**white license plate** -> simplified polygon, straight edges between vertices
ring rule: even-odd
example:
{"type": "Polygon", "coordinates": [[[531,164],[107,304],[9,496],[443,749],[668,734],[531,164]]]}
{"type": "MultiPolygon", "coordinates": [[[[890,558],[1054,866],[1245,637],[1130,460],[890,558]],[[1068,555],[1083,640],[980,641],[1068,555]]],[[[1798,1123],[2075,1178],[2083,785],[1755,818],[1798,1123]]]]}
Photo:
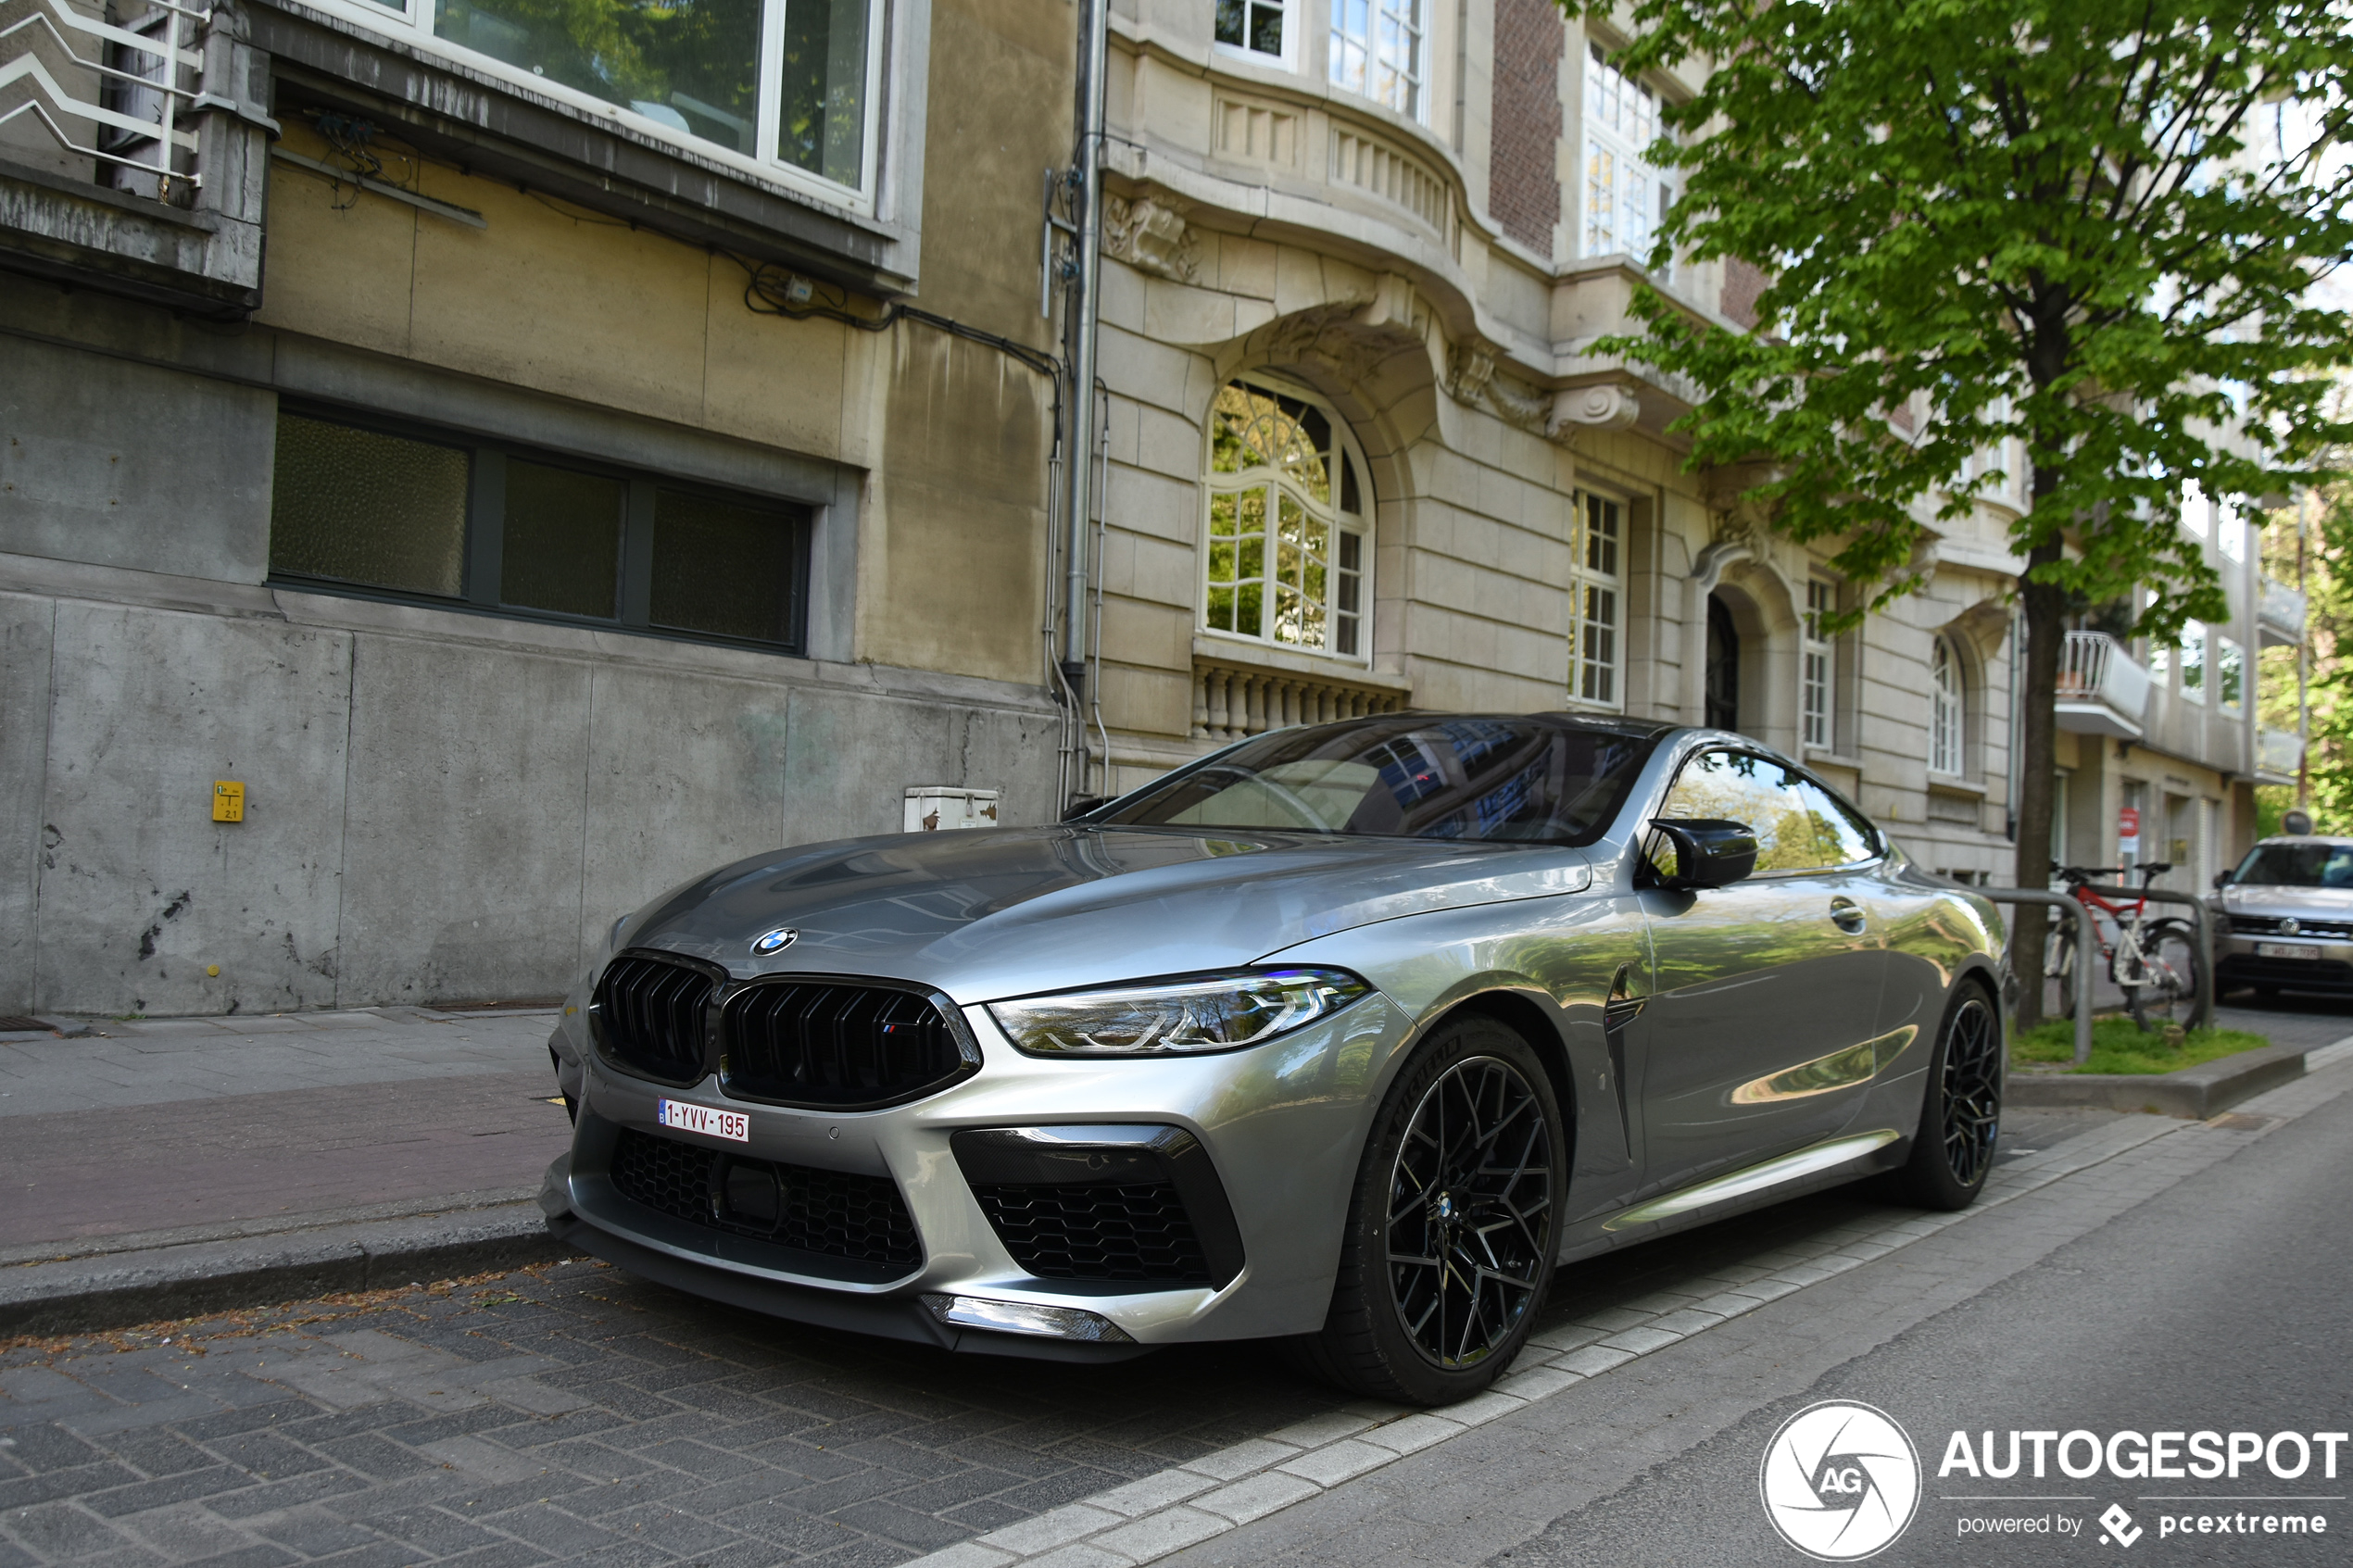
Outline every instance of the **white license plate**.
{"type": "Polygon", "coordinates": [[[743,1113],[664,1098],[658,1101],[660,1122],[665,1126],[738,1142],[749,1142],[749,1119],[743,1113]]]}
{"type": "Polygon", "coordinates": [[[2262,942],[2256,945],[2256,954],[2259,958],[2318,960],[2322,951],[2318,946],[2288,943],[2262,942]]]}

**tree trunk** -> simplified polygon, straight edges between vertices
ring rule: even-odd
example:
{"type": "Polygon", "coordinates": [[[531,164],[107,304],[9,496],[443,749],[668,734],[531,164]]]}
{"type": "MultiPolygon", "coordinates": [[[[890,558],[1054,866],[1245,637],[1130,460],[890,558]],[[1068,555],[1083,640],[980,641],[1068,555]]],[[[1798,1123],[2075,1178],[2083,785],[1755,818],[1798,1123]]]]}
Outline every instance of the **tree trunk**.
{"type": "MultiPolygon", "coordinates": [[[[2061,546],[2056,541],[2030,551],[2020,588],[2027,624],[2025,668],[2013,676],[2022,683],[2021,717],[2020,798],[2017,803],[2016,887],[2039,890],[2049,885],[2056,777],[2056,685],[2065,633],[2066,596],[2060,588],[2031,581],[2032,569],[2059,559],[2061,546]]],[[[2039,1024],[2043,1016],[2045,953],[2051,915],[2045,907],[2031,904],[2017,907],[2010,952],[2020,988],[2016,1025],[2021,1033],[2039,1024]]]]}

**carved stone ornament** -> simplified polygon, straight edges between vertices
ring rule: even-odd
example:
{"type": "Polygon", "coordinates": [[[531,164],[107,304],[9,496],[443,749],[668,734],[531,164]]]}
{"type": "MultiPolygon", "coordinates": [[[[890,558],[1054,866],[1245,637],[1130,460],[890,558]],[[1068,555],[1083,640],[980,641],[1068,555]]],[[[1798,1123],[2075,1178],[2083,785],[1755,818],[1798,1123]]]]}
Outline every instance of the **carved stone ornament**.
{"type": "Polygon", "coordinates": [[[1552,438],[1551,402],[1540,390],[1525,389],[1498,372],[1493,357],[1475,342],[1456,345],[1450,350],[1446,391],[1457,401],[1470,408],[1487,407],[1510,424],[1552,438]]]}
{"type": "Polygon", "coordinates": [[[1180,212],[1150,198],[1128,199],[1106,194],[1103,211],[1102,253],[1142,270],[1172,281],[1189,283],[1197,281],[1199,270],[1199,241],[1180,212]]]}
{"type": "Polygon", "coordinates": [[[1350,298],[1292,313],[1254,331],[1242,341],[1235,361],[1276,365],[1309,363],[1348,386],[1366,383],[1382,362],[1402,352],[1422,352],[1422,340],[1416,333],[1410,284],[1398,278],[1395,288],[1384,286],[1369,298],[1350,298]]]}
{"type": "Polygon", "coordinates": [[[1548,434],[1572,434],[1580,430],[1618,431],[1634,426],[1642,412],[1640,401],[1631,387],[1616,384],[1602,384],[1568,389],[1556,394],[1553,399],[1548,434]]]}

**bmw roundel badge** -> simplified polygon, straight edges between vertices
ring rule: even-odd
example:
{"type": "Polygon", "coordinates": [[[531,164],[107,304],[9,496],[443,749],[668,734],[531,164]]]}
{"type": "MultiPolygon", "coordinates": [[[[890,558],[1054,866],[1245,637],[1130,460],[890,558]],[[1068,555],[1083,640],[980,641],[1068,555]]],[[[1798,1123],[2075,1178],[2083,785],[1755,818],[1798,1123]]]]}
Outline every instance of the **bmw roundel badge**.
{"type": "Polygon", "coordinates": [[[777,928],[758,937],[750,945],[750,949],[755,956],[771,956],[792,945],[798,939],[798,931],[790,928],[777,928]]]}

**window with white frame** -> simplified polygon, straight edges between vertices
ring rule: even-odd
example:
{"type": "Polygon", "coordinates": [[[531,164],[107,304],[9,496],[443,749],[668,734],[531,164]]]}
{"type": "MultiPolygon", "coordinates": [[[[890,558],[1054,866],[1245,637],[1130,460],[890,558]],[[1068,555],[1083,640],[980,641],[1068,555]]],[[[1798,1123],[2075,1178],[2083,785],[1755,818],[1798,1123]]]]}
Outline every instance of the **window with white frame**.
{"type": "Polygon", "coordinates": [[[2216,511],[2216,543],[2221,556],[2233,562],[2242,562],[2246,558],[2246,528],[2244,520],[2229,508],[2219,508],[2216,511]]]}
{"type": "Polygon", "coordinates": [[[1220,48],[1261,64],[1295,67],[1295,31],[1290,14],[1295,0],[1215,0],[1214,38],[1220,48]]]}
{"type": "Polygon", "coordinates": [[[1803,740],[1806,746],[1825,750],[1834,749],[1835,646],[1822,623],[1836,611],[1836,584],[1818,579],[1809,579],[1806,584],[1806,609],[1803,623],[1802,680],[1803,740]]]}
{"type": "Polygon", "coordinates": [[[1582,255],[1591,257],[1622,253],[1645,261],[1659,223],[1675,198],[1670,179],[1648,162],[1647,151],[1662,132],[1656,94],[1610,64],[1599,44],[1589,44],[1584,99],[1585,169],[1582,255]]]}
{"type": "Polygon", "coordinates": [[[1931,646],[1931,700],[1929,767],[1931,772],[1957,776],[1963,772],[1966,734],[1966,671],[1964,660],[1949,637],[1939,636],[1931,646]]]}
{"type": "Polygon", "coordinates": [[[2208,632],[2202,624],[2192,622],[2185,625],[2182,638],[2178,646],[2181,690],[2188,700],[2202,703],[2206,700],[2206,675],[2208,660],[2208,632]]]}
{"type": "Polygon", "coordinates": [[[1362,661],[1369,657],[1371,494],[1364,456],[1332,410],[1306,394],[1239,378],[1219,391],[1211,412],[1202,625],[1213,633],[1362,661]]]}
{"type": "Polygon", "coordinates": [[[2246,681],[2246,663],[2244,649],[2232,639],[2217,635],[2213,640],[2216,696],[2221,707],[2234,710],[2239,709],[2244,702],[2246,681]]]}
{"type": "Polygon", "coordinates": [[[1328,71],[1331,82],[1418,120],[1424,113],[1423,73],[1425,23],[1422,0],[1331,0],[1331,31],[1328,71]]]}
{"type": "Polygon", "coordinates": [[[2212,502],[2196,484],[2184,486],[2181,508],[2182,523],[2191,533],[2200,537],[2208,537],[2214,513],[2212,502]]]}
{"type": "Polygon", "coordinates": [[[326,7],[430,53],[463,60],[470,68],[604,113],[618,111],[632,128],[856,207],[870,207],[876,160],[883,0],[579,0],[560,6],[526,0],[321,0],[326,7]]]}
{"type": "Polygon", "coordinates": [[[1579,701],[1616,708],[1622,701],[1618,680],[1621,657],[1622,554],[1626,544],[1625,505],[1617,499],[1579,492],[1571,499],[1576,535],[1573,542],[1571,696],[1579,701]]]}

